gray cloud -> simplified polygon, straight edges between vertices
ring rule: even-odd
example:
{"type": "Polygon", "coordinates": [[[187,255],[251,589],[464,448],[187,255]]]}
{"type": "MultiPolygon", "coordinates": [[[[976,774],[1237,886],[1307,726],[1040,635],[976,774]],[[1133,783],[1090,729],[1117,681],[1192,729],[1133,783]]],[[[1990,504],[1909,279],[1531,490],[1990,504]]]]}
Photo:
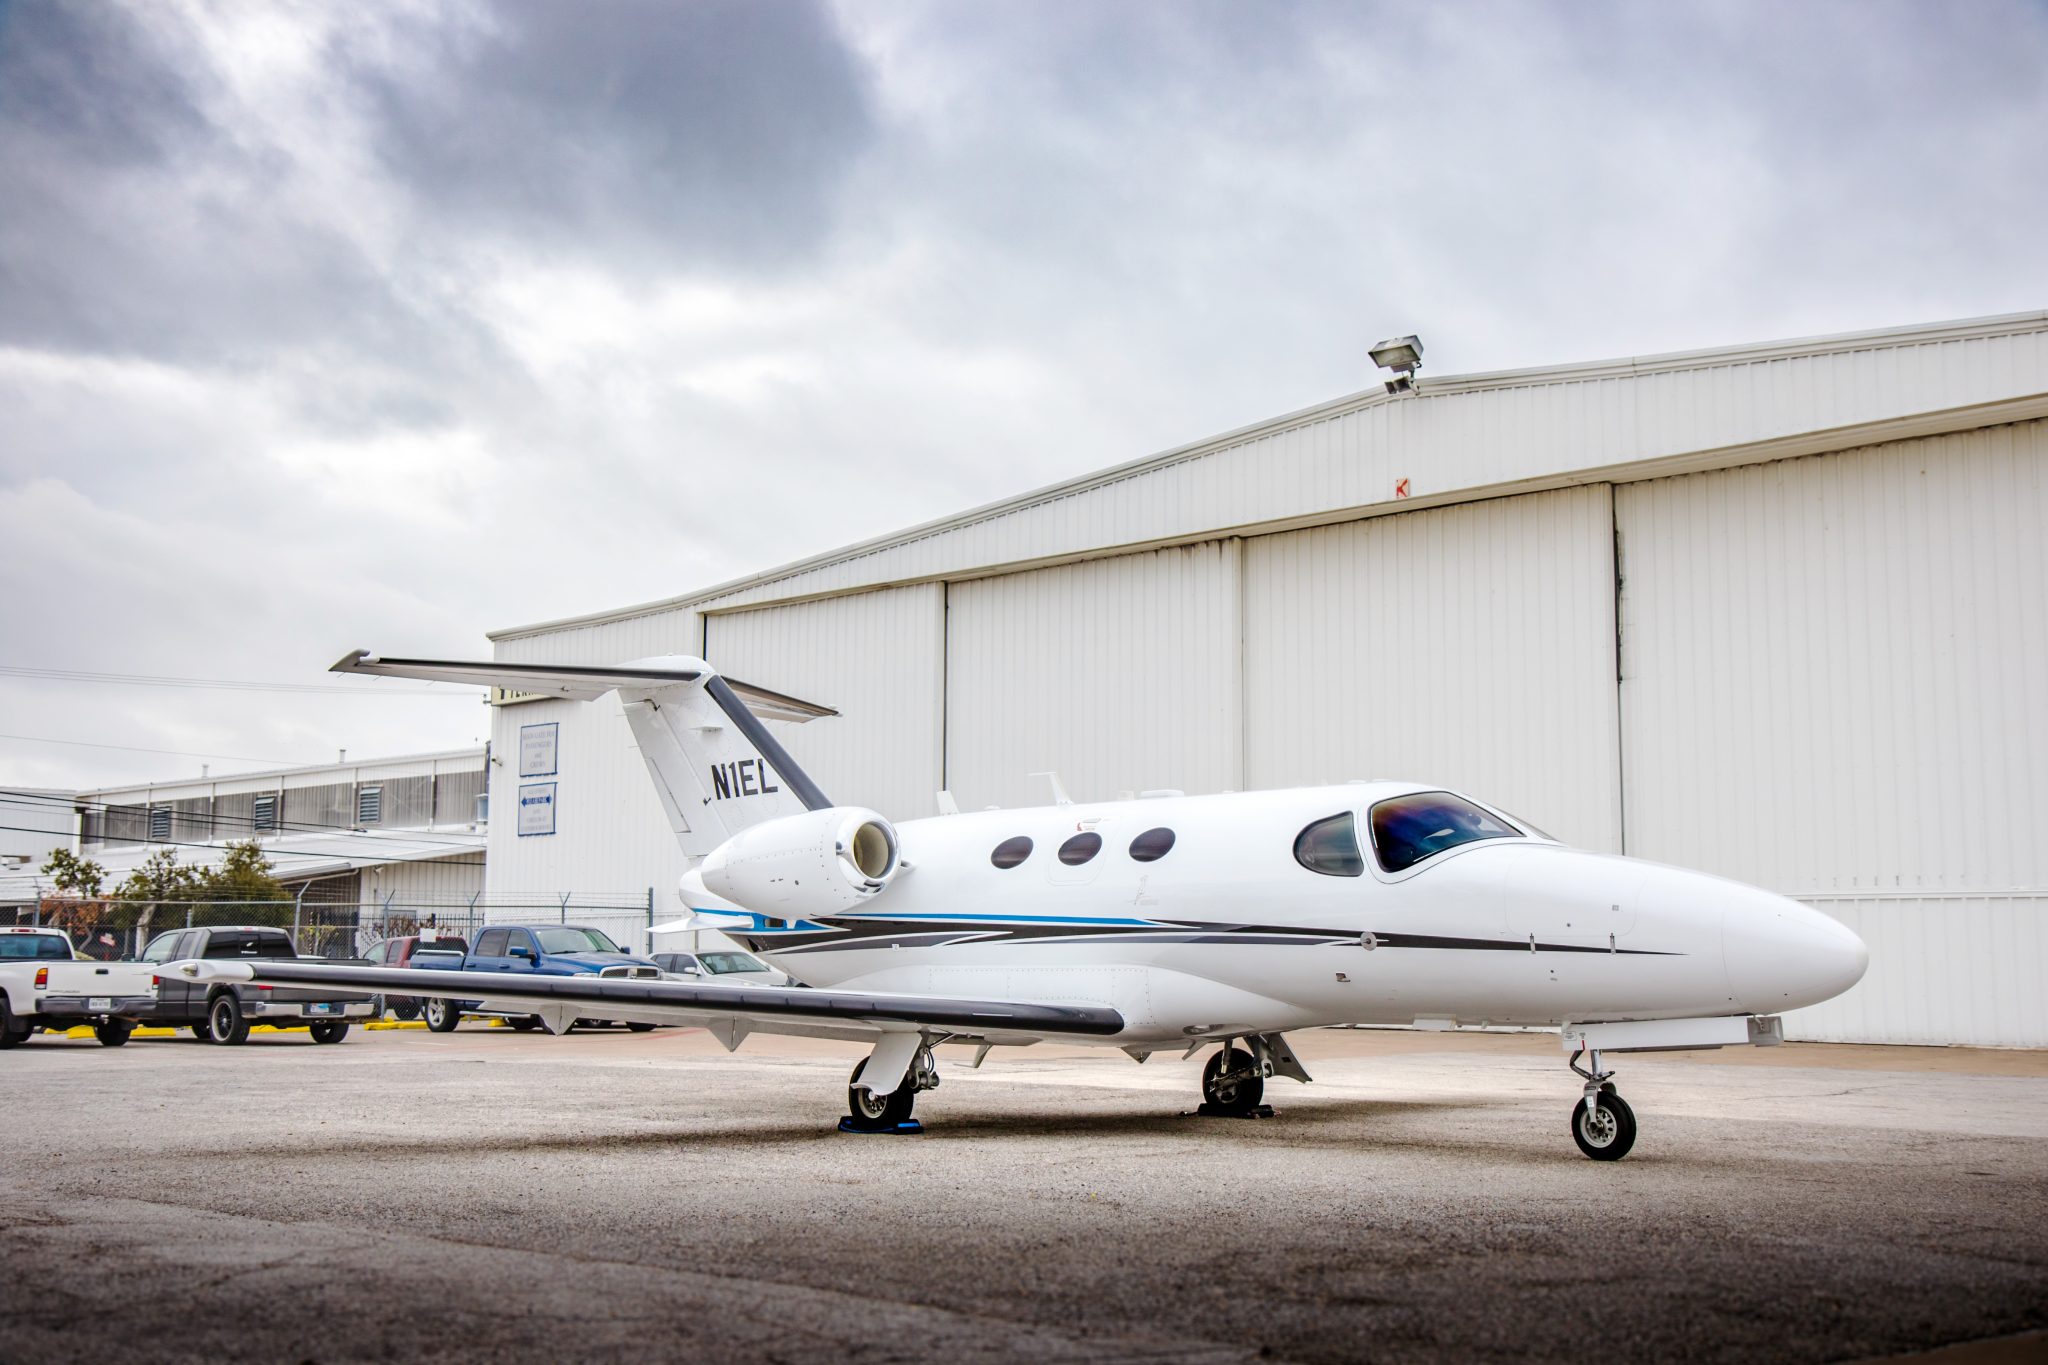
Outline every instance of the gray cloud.
{"type": "MultiPolygon", "coordinates": [[[[349,646],[457,656],[483,650],[480,630],[683,592],[1367,385],[1371,341],[1419,329],[1438,374],[2042,307],[2048,283],[2036,225],[2048,214],[2048,10],[2014,0],[1935,10],[1903,3],[1268,5],[564,4],[414,0],[340,8],[14,0],[0,25],[0,472],[0,638],[62,667],[304,680],[349,646]]],[[[308,701],[65,694],[8,683],[0,707],[52,736],[306,758],[466,742],[475,717],[308,701]]],[[[0,745],[13,781],[130,775],[139,759],[0,745]]]]}
{"type": "Polygon", "coordinates": [[[482,29],[442,26],[418,32],[405,62],[359,68],[377,119],[375,144],[388,170],[430,216],[448,215],[459,231],[525,240],[552,255],[606,255],[614,267],[667,269],[770,268],[808,259],[831,230],[838,187],[876,134],[863,73],[822,6],[797,0],[702,0],[681,6],[662,0],[616,0],[593,7],[528,1],[499,8],[482,29]]]}

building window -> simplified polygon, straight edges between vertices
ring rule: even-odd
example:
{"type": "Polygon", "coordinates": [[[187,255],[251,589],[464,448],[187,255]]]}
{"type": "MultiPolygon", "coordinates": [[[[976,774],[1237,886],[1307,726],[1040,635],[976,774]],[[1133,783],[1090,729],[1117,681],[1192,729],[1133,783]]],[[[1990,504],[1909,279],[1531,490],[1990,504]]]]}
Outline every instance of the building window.
{"type": "Polygon", "coordinates": [[[1364,863],[1358,842],[1354,816],[1348,812],[1316,821],[1301,831],[1294,844],[1294,856],[1300,864],[1311,871],[1330,876],[1358,877],[1364,873],[1364,863]]]}
{"type": "Polygon", "coordinates": [[[168,841],[172,831],[172,812],[168,806],[151,807],[149,814],[149,838],[153,841],[168,841]]]}
{"type": "Polygon", "coordinates": [[[381,815],[381,787],[367,786],[358,789],[356,804],[356,823],[360,825],[374,824],[379,822],[381,815]]]}
{"type": "Polygon", "coordinates": [[[992,852],[991,861],[994,866],[1001,869],[1015,868],[1028,858],[1034,847],[1032,839],[1024,836],[1017,836],[1002,842],[992,852]]]}
{"type": "Polygon", "coordinates": [[[1100,851],[1103,841],[1100,835],[1091,831],[1077,834],[1063,843],[1058,852],[1058,858],[1064,865],[1075,866],[1088,862],[1100,851]]]}
{"type": "Polygon", "coordinates": [[[1131,842],[1128,855],[1135,861],[1150,862],[1162,858],[1174,846],[1176,838],[1174,831],[1160,826],[1140,834],[1131,842]]]}
{"type": "Polygon", "coordinates": [[[254,832],[271,832],[277,830],[277,797],[273,792],[254,795],[252,806],[252,827],[254,832]]]}

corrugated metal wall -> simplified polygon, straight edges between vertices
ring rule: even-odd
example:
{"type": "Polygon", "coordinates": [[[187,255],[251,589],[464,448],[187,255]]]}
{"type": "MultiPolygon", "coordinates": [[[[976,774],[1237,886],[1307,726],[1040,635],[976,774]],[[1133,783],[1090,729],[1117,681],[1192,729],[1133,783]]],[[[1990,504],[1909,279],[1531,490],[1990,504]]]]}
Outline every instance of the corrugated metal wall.
{"type": "Polygon", "coordinates": [[[1125,790],[1161,788],[1212,791],[1242,786],[1240,679],[1240,542],[1227,541],[954,584],[947,590],[946,781],[963,809],[1048,803],[1049,788],[1031,772],[1054,769],[1077,799],[1103,799],[1125,790]]]}
{"type": "Polygon", "coordinates": [[[1609,851],[1620,848],[1611,505],[1608,487],[1598,485],[1254,539],[1246,542],[1245,650],[1248,787],[1267,788],[1367,777],[1412,778],[1462,788],[1581,846],[1609,851]]]}
{"type": "Polygon", "coordinates": [[[836,709],[840,715],[799,725],[769,722],[790,753],[836,803],[870,806],[897,820],[936,814],[934,794],[942,784],[945,589],[932,584],[706,618],[707,659],[725,674],[836,709]]]}
{"type": "Polygon", "coordinates": [[[1794,1021],[1803,1036],[2048,1045],[2048,1012],[2038,986],[2048,899],[2048,786],[2048,545],[2048,423],[2035,423],[1628,486],[1617,493],[1623,577],[1623,724],[1629,853],[1707,869],[1814,901],[1866,935],[1874,965],[1862,987],[1794,1021]]]}

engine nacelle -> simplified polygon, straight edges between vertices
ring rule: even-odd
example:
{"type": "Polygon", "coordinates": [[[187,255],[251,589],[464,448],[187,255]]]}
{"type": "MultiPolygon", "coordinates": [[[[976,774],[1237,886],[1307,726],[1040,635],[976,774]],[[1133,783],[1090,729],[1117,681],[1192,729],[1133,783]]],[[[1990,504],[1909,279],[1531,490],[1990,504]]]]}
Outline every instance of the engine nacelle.
{"type": "Polygon", "coordinates": [[[707,889],[756,913],[793,918],[849,912],[884,889],[899,870],[899,845],[892,825],[876,811],[854,807],[833,807],[767,821],[746,829],[707,856],[697,872],[707,889]]]}

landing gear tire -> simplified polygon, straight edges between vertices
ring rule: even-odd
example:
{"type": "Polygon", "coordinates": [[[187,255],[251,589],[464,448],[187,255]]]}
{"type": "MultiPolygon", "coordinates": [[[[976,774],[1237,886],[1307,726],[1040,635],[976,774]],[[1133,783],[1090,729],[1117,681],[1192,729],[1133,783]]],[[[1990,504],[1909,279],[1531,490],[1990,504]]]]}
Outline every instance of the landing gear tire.
{"type": "Polygon", "coordinates": [[[425,1016],[429,1030],[442,1033],[453,1032],[461,1020],[461,1011],[454,1001],[431,999],[425,1004],[425,1016]]]}
{"type": "Polygon", "coordinates": [[[342,1041],[349,1032],[350,1022],[346,1020],[325,1020],[311,1023],[309,1027],[310,1034],[314,1042],[320,1044],[333,1044],[342,1041]]]}
{"type": "Polygon", "coordinates": [[[512,1029],[523,1032],[530,1032],[541,1027],[541,1020],[535,1016],[517,1016],[508,1018],[506,1022],[512,1029]]]}
{"type": "Polygon", "coordinates": [[[853,1071],[849,1081],[848,1103],[849,1123],[856,1131],[879,1132],[891,1131],[911,1118],[916,1093],[908,1075],[895,1092],[884,1097],[857,1085],[868,1062],[864,1059],[853,1071]]]}
{"type": "Polygon", "coordinates": [[[1224,1047],[1212,1056],[1204,1069],[1203,1080],[1204,1101],[1218,1111],[1234,1115],[1248,1114],[1260,1105],[1263,1095],[1263,1078],[1257,1074],[1251,1053],[1232,1047],[1224,1047]],[[1225,1080],[1226,1073],[1247,1073],[1239,1074],[1225,1080]]]}
{"type": "Polygon", "coordinates": [[[1574,1140],[1584,1155],[1598,1161],[1617,1161],[1631,1150],[1637,1134],[1637,1123],[1631,1107],[1608,1087],[1602,1086],[1590,1111],[1583,1099],[1573,1105],[1571,1130],[1574,1140]]]}
{"type": "Polygon", "coordinates": [[[251,1025],[241,1011],[238,999],[231,993],[221,993],[208,1006],[207,1031],[212,1042],[223,1045],[239,1045],[247,1041],[251,1025]]]}
{"type": "Polygon", "coordinates": [[[133,1030],[133,1025],[124,1021],[114,1020],[107,1020],[94,1025],[94,1034],[101,1045],[108,1047],[120,1047],[128,1042],[133,1030]]]}

